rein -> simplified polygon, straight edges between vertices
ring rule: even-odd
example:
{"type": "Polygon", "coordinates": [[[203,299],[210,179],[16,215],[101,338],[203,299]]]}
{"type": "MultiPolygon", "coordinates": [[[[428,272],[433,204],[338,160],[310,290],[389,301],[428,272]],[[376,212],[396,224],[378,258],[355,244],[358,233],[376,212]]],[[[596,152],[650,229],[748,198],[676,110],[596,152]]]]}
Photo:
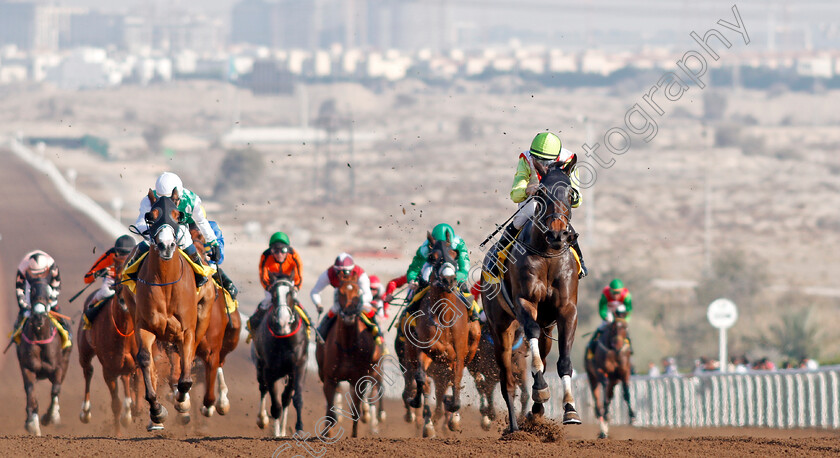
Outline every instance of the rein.
{"type": "MultiPolygon", "coordinates": [[[[137,281],[138,281],[148,286],[167,286],[175,284],[179,282],[183,278],[184,268],[184,262],[182,259],[180,263],[181,269],[180,274],[178,279],[172,282],[164,283],[151,283],[145,280],[138,276],[137,281]]],[[[176,255],[181,256],[180,253],[176,253],[176,255]]]]}
{"type": "Polygon", "coordinates": [[[281,335],[276,335],[272,329],[270,321],[266,323],[268,329],[271,336],[277,339],[291,337],[298,333],[301,329],[303,320],[302,317],[298,316],[297,321],[297,325],[294,330],[287,334],[281,335]]]}
{"type": "Polygon", "coordinates": [[[113,299],[112,297],[111,308],[111,320],[113,324],[114,328],[119,335],[125,338],[127,338],[133,335],[134,335],[135,331],[133,328],[130,333],[126,334],[123,333],[118,327],[115,321],[114,314],[115,316],[115,310],[114,312],[116,297],[114,297],[113,299]]]}
{"type": "Polygon", "coordinates": [[[21,332],[21,335],[24,340],[25,341],[30,344],[47,344],[51,343],[54,339],[57,333],[57,328],[53,327],[52,333],[49,338],[41,340],[31,340],[27,337],[25,332],[21,332]]]}

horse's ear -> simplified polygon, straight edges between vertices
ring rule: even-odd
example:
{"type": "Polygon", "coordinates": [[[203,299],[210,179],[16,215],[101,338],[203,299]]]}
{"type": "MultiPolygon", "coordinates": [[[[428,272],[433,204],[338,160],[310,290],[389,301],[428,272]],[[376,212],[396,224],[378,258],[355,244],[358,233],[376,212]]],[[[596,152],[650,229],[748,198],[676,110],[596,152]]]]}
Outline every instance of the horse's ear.
{"type": "Polygon", "coordinates": [[[178,190],[178,188],[174,188],[171,197],[172,200],[176,205],[177,206],[179,202],[180,198],[180,194],[178,190]]]}
{"type": "Polygon", "coordinates": [[[452,240],[452,236],[450,232],[448,231],[446,231],[446,239],[447,245],[451,245],[452,240]]]}
{"type": "Polygon", "coordinates": [[[533,165],[539,176],[545,177],[547,175],[548,171],[548,167],[543,165],[540,161],[533,161],[533,165]]]}
{"type": "Polygon", "coordinates": [[[430,246],[434,245],[435,241],[431,233],[432,232],[427,231],[427,239],[429,243],[430,246]]]}
{"type": "Polygon", "coordinates": [[[149,199],[150,203],[154,204],[156,202],[157,198],[154,193],[152,189],[150,188],[147,195],[148,199],[149,199]]]}

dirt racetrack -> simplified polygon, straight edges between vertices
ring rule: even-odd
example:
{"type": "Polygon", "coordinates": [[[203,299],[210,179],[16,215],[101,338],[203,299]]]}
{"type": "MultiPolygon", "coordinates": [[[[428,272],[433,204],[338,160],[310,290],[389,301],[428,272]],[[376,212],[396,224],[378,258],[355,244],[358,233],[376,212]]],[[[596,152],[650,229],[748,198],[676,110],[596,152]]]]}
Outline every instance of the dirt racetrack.
{"type": "MultiPolygon", "coordinates": [[[[610,440],[594,440],[598,430],[594,424],[568,428],[546,427],[554,441],[546,442],[546,434],[521,432],[511,437],[501,437],[502,421],[490,432],[481,431],[476,410],[465,408],[462,433],[439,432],[439,439],[420,439],[416,428],[403,422],[399,403],[387,402],[388,417],[378,437],[370,438],[367,425],[361,425],[362,438],[350,439],[347,420],[341,423],[346,436],[331,445],[311,440],[304,445],[291,439],[274,440],[256,426],[258,388],[244,341],[228,360],[226,373],[232,407],[229,415],[204,418],[197,412],[203,385],[193,387],[193,421],[181,427],[172,414],[164,431],[152,434],[145,431],[148,414],[144,413],[121,438],[113,438],[108,395],[97,363],[92,386],[93,418],[90,424],[82,424],[78,418],[83,392],[83,381],[75,350],[61,396],[62,425],[43,427],[44,438],[27,437],[24,428],[24,399],[21,379],[14,350],[0,356],[0,404],[5,408],[0,418],[0,455],[5,456],[178,456],[182,457],[229,456],[382,456],[437,457],[448,456],[658,456],[669,455],[764,456],[840,456],[840,434],[835,431],[813,430],[780,430],[745,428],[691,429],[660,429],[613,426],[610,440]]],[[[3,196],[0,204],[0,292],[4,320],[0,321],[0,328],[5,336],[16,312],[13,288],[14,271],[23,253],[39,247],[55,257],[61,270],[63,283],[60,308],[79,322],[81,300],[69,305],[66,300],[82,286],[81,276],[99,254],[113,242],[102,230],[67,205],[44,176],[32,171],[7,151],[0,151],[0,192],[3,196]]],[[[308,374],[304,418],[306,431],[314,432],[316,421],[324,414],[324,401],[316,375],[308,374]]],[[[41,381],[37,389],[42,412],[48,403],[48,383],[41,381]]]]}

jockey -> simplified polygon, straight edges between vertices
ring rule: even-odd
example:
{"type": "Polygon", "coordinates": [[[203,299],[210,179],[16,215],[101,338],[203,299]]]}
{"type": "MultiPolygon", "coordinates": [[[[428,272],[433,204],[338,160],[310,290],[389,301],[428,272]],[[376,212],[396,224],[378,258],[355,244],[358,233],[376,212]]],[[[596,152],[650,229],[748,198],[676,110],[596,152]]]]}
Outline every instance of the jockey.
{"type": "Polygon", "coordinates": [[[369,275],[370,283],[370,287],[372,295],[371,305],[375,308],[383,310],[383,316],[387,318],[388,316],[387,312],[386,305],[383,299],[385,290],[385,288],[382,284],[378,276],[374,275],[369,275]]]}
{"type": "MultiPolygon", "coordinates": [[[[536,135],[532,142],[529,150],[520,154],[510,194],[511,199],[523,209],[514,217],[513,222],[506,227],[504,233],[488,254],[488,259],[493,260],[491,267],[495,270],[495,261],[497,253],[513,240],[526,222],[534,216],[537,202],[533,200],[526,200],[538,191],[540,177],[534,168],[533,163],[538,162],[547,166],[554,162],[563,163],[562,170],[572,178],[572,208],[579,208],[582,198],[578,188],[579,178],[576,166],[577,158],[576,154],[562,147],[562,143],[558,136],[552,133],[543,132],[536,135]]],[[[581,271],[579,278],[585,277],[588,273],[578,242],[576,240],[572,247],[578,255],[581,265],[581,271]]],[[[574,229],[569,224],[569,230],[574,233],[574,229]]]]}
{"type": "Polygon", "coordinates": [[[117,281],[116,262],[124,263],[127,257],[135,245],[135,241],[130,235],[123,235],[116,239],[114,246],[101,255],[90,269],[84,276],[84,283],[88,284],[93,283],[96,279],[101,277],[103,280],[99,288],[95,293],[88,308],[84,311],[83,318],[85,322],[85,329],[89,328],[91,323],[100,309],[97,305],[114,296],[115,292],[112,288],[117,281]]]}
{"type": "MultiPolygon", "coordinates": [[[[17,335],[24,319],[31,314],[30,294],[31,280],[45,277],[50,288],[51,311],[60,312],[57,300],[60,291],[61,283],[59,270],[53,258],[43,251],[35,250],[24,255],[17,269],[15,281],[15,287],[19,311],[13,330],[13,335],[17,335]]],[[[69,342],[71,328],[64,317],[56,317],[66,333],[69,342]]]]}
{"type": "MultiPolygon", "coordinates": [[[[249,319],[247,325],[250,332],[256,330],[265,314],[271,305],[271,294],[269,290],[272,276],[286,276],[293,282],[296,290],[300,288],[302,281],[302,264],[298,252],[291,247],[289,236],[282,232],[276,232],[269,238],[269,247],[262,253],[259,263],[259,271],[260,281],[265,291],[265,297],[259,304],[256,311],[249,319]]],[[[305,322],[311,323],[308,314],[305,322]]]]}
{"type": "MultiPolygon", "coordinates": [[[[177,188],[180,199],[178,205],[178,210],[184,213],[184,222],[175,229],[179,247],[197,264],[202,265],[201,257],[192,242],[188,228],[188,224],[195,224],[205,239],[205,244],[209,249],[209,257],[215,264],[221,260],[221,251],[215,234],[206,217],[200,197],[191,191],[183,187],[182,181],[176,174],[169,172],[163,172],[156,181],[154,193],[156,197],[170,197],[177,188]]],[[[148,196],[144,196],[140,203],[139,214],[134,225],[139,232],[149,237],[147,224],[145,220],[146,213],[150,211],[152,206],[148,196]]],[[[149,251],[149,243],[145,240],[139,244],[134,257],[125,265],[130,266],[142,255],[149,251]]],[[[207,277],[195,272],[196,287],[201,287],[206,283],[207,277]]],[[[138,270],[129,276],[132,280],[136,280],[138,270]]]]}
{"type": "Polygon", "coordinates": [[[407,284],[407,279],[406,275],[402,275],[402,276],[394,278],[389,281],[385,290],[383,298],[384,308],[386,312],[394,298],[394,293],[396,289],[401,287],[407,284]]]}
{"type": "Polygon", "coordinates": [[[340,310],[337,294],[337,289],[340,285],[342,280],[355,275],[358,280],[358,285],[361,290],[362,312],[370,321],[365,323],[374,335],[377,343],[384,348],[384,340],[378,326],[378,319],[383,316],[383,310],[370,302],[374,299],[370,289],[370,279],[363,269],[355,264],[353,259],[348,253],[341,253],[335,260],[334,264],[321,274],[310,292],[310,296],[320,315],[323,310],[320,293],[326,286],[330,285],[336,288],[336,296],[332,306],[318,328],[318,336],[322,341],[326,340],[327,334],[335,321],[337,314],[340,310]]]}
{"type": "MultiPolygon", "coordinates": [[[[470,266],[469,254],[465,243],[461,237],[455,235],[454,230],[449,224],[441,223],[434,227],[431,234],[433,239],[437,241],[446,241],[448,234],[451,248],[456,251],[456,280],[459,284],[458,293],[470,311],[470,321],[478,320],[480,311],[477,303],[471,298],[466,298],[470,291],[466,283],[470,266]]],[[[426,287],[433,267],[426,261],[430,253],[429,241],[427,239],[417,250],[413,259],[406,273],[406,277],[409,287],[407,298],[409,305],[414,303],[414,295],[422,287],[426,287]]]]}
{"type": "MultiPolygon", "coordinates": [[[[214,266],[218,275],[217,279],[220,285],[229,293],[232,300],[236,300],[238,294],[238,290],[232,281],[222,269],[220,266],[224,261],[224,248],[225,244],[222,232],[216,221],[208,221],[216,237],[216,241],[218,242],[218,249],[219,253],[217,262],[213,262],[210,258],[209,263],[214,266]]],[[[209,248],[209,246],[205,246],[205,248],[209,248]]]]}
{"type": "Polygon", "coordinates": [[[616,278],[611,281],[609,285],[604,288],[599,303],[599,314],[602,319],[602,322],[594,333],[590,343],[590,349],[594,350],[594,346],[600,336],[614,320],[616,314],[622,315],[625,320],[629,320],[632,309],[632,295],[620,279],[616,278]]]}

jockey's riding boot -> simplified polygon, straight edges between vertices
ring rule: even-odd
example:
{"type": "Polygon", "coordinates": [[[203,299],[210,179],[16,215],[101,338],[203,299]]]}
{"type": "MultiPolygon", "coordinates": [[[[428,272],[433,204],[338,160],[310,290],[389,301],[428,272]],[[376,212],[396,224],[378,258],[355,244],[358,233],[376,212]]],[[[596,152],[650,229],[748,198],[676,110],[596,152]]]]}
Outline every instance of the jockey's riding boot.
{"type": "Polygon", "coordinates": [[[498,263],[498,255],[506,246],[514,240],[518,232],[518,229],[511,222],[505,229],[503,233],[488,254],[489,264],[485,268],[490,273],[497,277],[500,273],[498,263]]]}
{"type": "Polygon", "coordinates": [[[585,262],[578,242],[576,240],[571,246],[577,254],[579,258],[581,266],[581,271],[579,274],[579,279],[585,278],[588,274],[588,270],[585,264],[585,262]]]}
{"type": "MultiPolygon", "coordinates": [[[[149,249],[149,244],[145,241],[143,241],[138,244],[133,256],[125,262],[125,267],[128,267],[135,263],[143,254],[147,253],[149,249]]],[[[137,281],[139,270],[139,268],[131,272],[126,274],[128,278],[133,281],[137,281]]]]}
{"type": "Polygon", "coordinates": [[[478,321],[479,319],[480,312],[478,304],[470,293],[469,289],[466,285],[466,283],[462,283],[459,289],[461,298],[464,302],[469,312],[469,321],[478,321]]]}
{"type": "Polygon", "coordinates": [[[322,320],[317,330],[317,336],[322,340],[320,341],[325,342],[328,333],[334,322],[336,321],[337,315],[332,315],[328,313],[326,317],[322,320]]]}
{"type": "Polygon", "coordinates": [[[253,334],[255,333],[263,318],[267,310],[265,310],[258,306],[255,312],[249,318],[247,322],[247,326],[249,331],[253,334]]]}
{"type": "Polygon", "coordinates": [[[217,271],[220,279],[220,283],[223,288],[229,292],[231,299],[236,300],[238,293],[237,289],[232,281],[221,268],[217,266],[217,271]]]}
{"type": "MultiPolygon", "coordinates": [[[[200,255],[197,250],[193,249],[192,253],[188,253],[188,254],[193,262],[198,265],[201,266],[205,265],[202,260],[200,255]]],[[[208,281],[208,277],[203,275],[196,272],[195,275],[195,279],[196,287],[199,288],[203,286],[208,281]]]]}

